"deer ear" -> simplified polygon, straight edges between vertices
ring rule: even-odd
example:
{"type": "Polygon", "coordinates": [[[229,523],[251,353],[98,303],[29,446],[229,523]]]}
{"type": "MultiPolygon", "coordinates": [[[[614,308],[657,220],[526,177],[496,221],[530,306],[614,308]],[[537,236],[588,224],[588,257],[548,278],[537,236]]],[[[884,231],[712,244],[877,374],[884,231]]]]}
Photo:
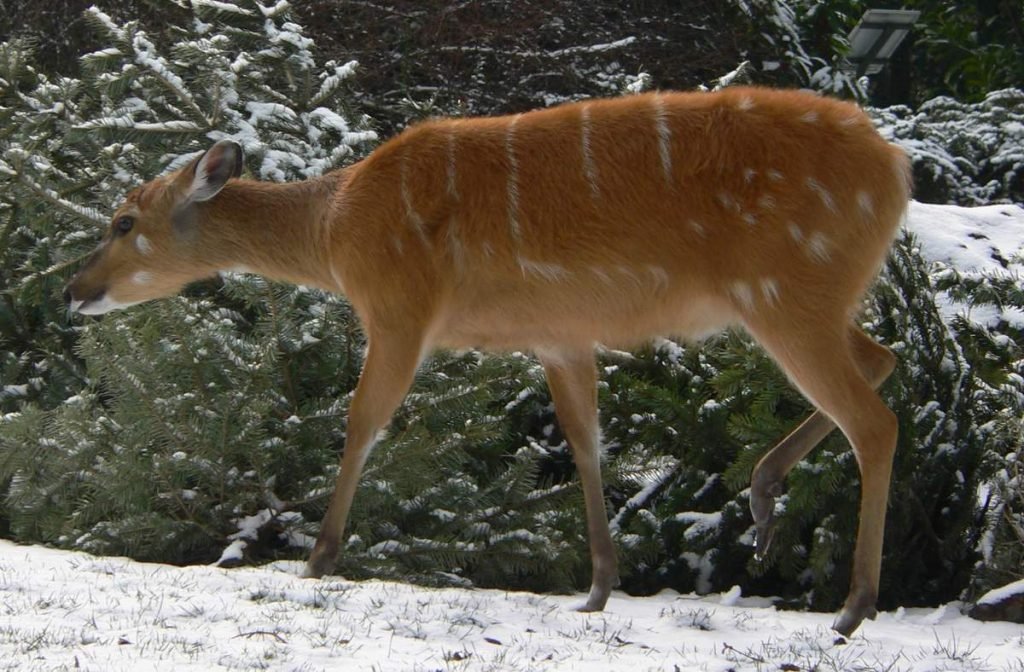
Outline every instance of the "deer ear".
{"type": "Polygon", "coordinates": [[[240,176],[243,168],[244,156],[243,151],[240,145],[230,140],[221,140],[216,143],[199,158],[193,165],[193,179],[185,194],[186,201],[191,203],[208,201],[218,194],[229,179],[240,176]]]}

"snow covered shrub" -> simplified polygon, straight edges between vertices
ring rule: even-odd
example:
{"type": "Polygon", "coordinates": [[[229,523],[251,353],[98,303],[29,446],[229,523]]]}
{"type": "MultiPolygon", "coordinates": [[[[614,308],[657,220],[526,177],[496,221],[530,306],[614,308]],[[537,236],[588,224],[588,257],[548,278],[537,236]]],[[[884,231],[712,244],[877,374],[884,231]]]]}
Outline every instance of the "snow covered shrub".
{"type": "Polygon", "coordinates": [[[979,103],[970,104],[943,97],[928,101],[915,111],[903,106],[872,110],[883,134],[908,152],[914,163],[915,198],[924,202],[972,205],[1001,202],[1024,202],[1024,90],[1017,88],[991,92],[979,103]]]}
{"type": "Polygon", "coordinates": [[[56,541],[65,545],[177,561],[210,556],[241,519],[273,504],[276,493],[305,495],[313,477],[334,461],[340,444],[312,418],[309,427],[288,419],[317,415],[323,396],[340,397],[354,384],[361,347],[345,303],[317,292],[273,286],[253,277],[228,277],[220,294],[209,284],[193,290],[194,298],[176,299],[78,325],[69,322],[59,292],[76,257],[94,246],[114,205],[143,180],[186,163],[219,138],[233,138],[246,148],[254,177],[278,180],[315,176],[356,158],[376,135],[346,110],[347,84],[356,64],[318,66],[309,40],[289,18],[287,3],[252,2],[198,3],[183,13],[171,46],[161,46],[134,22],[119,25],[95,7],[85,17],[108,46],[82,57],[83,78],[46,77],[32,69],[30,50],[18,42],[0,46],[0,208],[2,304],[0,315],[4,382],[0,428],[0,515],[18,538],[56,541]]]}

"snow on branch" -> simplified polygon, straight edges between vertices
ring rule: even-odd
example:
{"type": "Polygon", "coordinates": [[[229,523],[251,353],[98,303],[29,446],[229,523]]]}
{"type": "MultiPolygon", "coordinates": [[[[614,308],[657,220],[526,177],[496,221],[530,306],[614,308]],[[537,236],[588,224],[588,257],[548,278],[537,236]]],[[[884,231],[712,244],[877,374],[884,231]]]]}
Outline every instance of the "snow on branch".
{"type": "Polygon", "coordinates": [[[455,46],[441,46],[438,51],[447,52],[481,53],[523,57],[524,58],[549,57],[557,58],[579,54],[598,53],[622,48],[633,44],[637,38],[630,36],[613,42],[569,47],[550,51],[524,50],[506,50],[490,47],[468,46],[463,45],[455,46]]]}
{"type": "Polygon", "coordinates": [[[210,126],[211,122],[199,106],[182,79],[172,71],[163,57],[156,53],[155,45],[146,38],[144,33],[139,33],[134,37],[132,44],[135,50],[135,62],[147,69],[169,90],[184,104],[187,110],[203,128],[210,126]]]}

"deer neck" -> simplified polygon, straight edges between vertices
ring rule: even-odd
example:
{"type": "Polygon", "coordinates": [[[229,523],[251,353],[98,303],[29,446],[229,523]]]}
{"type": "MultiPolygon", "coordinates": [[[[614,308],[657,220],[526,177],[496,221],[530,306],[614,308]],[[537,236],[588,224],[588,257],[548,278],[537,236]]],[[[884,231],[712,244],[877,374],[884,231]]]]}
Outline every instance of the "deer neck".
{"type": "Polygon", "coordinates": [[[335,291],[339,289],[331,269],[329,257],[329,210],[338,180],[328,177],[290,183],[272,183],[249,180],[231,180],[209,204],[197,243],[215,270],[252,272],[272,279],[335,291]]]}

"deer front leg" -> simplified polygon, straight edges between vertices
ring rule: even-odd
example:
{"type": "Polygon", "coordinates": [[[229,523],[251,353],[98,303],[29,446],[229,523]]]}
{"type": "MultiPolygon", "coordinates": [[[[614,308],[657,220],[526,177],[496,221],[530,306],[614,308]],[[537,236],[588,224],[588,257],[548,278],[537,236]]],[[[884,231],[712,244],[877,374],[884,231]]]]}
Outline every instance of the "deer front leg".
{"type": "Polygon", "coordinates": [[[409,389],[421,357],[421,339],[390,334],[371,334],[365,363],[350,406],[345,447],[341,459],[340,470],[329,506],[321,524],[321,530],[302,576],[309,578],[318,578],[333,571],[339,547],[361,472],[378,433],[387,423],[409,389]]]}
{"type": "Polygon", "coordinates": [[[597,407],[596,367],[592,348],[573,350],[543,351],[538,354],[545,371],[559,423],[568,440],[576,464],[584,495],[588,533],[592,562],[592,585],[586,602],[579,610],[587,612],[603,610],[611,591],[618,583],[617,557],[609,528],[600,473],[600,435],[597,407]]]}

